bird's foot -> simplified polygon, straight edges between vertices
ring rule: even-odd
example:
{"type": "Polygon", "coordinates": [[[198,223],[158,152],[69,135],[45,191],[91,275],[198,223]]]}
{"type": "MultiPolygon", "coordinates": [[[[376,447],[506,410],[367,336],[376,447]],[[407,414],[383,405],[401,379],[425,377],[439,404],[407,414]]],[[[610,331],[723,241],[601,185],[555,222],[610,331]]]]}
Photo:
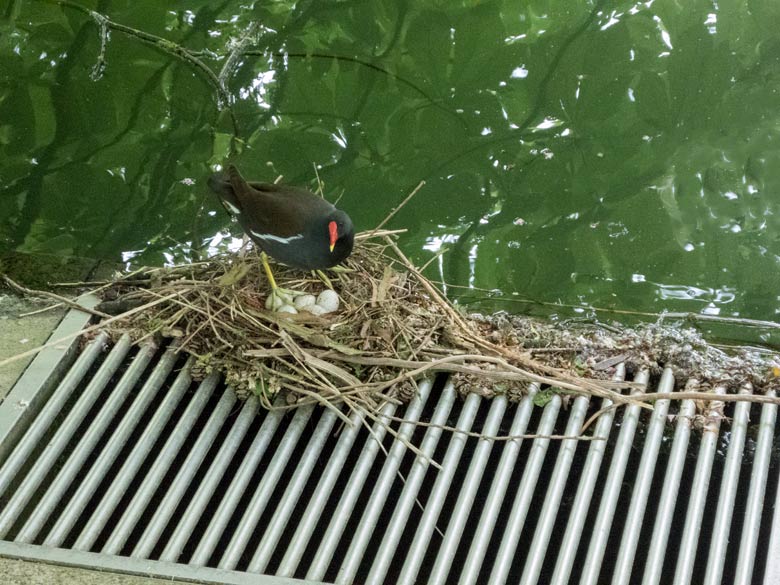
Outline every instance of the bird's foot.
{"type": "Polygon", "coordinates": [[[294,298],[297,293],[294,291],[284,289],[277,286],[272,288],[266,300],[266,308],[275,312],[295,312],[288,309],[294,309],[293,304],[294,298]]]}
{"type": "Polygon", "coordinates": [[[351,273],[355,271],[355,270],[344,265],[337,265],[332,267],[328,270],[330,270],[337,273],[351,273]]]}
{"type": "Polygon", "coordinates": [[[334,288],[330,279],[322,270],[313,270],[312,273],[313,276],[320,279],[329,289],[333,290],[334,288]]]}

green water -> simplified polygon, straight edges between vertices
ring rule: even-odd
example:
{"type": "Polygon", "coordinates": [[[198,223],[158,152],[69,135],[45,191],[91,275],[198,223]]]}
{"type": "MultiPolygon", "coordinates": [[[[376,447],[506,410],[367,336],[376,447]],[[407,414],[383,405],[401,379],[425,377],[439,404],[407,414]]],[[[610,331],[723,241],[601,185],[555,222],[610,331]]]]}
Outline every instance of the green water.
{"type": "Polygon", "coordinates": [[[0,33],[0,247],[37,254],[119,261],[129,266],[190,261],[225,248],[238,231],[206,190],[205,177],[234,150],[243,173],[252,178],[316,185],[315,166],[329,198],[338,198],[360,230],[375,227],[422,179],[427,184],[387,225],[408,230],[400,239],[403,249],[435,280],[441,280],[466,303],[494,289],[494,306],[518,312],[572,313],[552,305],[530,305],[517,300],[646,312],[679,311],[772,320],[780,308],[780,91],[780,4],[775,0],[592,2],[570,0],[434,1],[163,2],[156,0],[80,2],[110,19],[108,37],[101,39],[99,21],[76,7],[38,0],[12,1],[2,9],[0,33]],[[220,97],[216,80],[242,37],[246,53],[235,58],[223,77],[226,93],[220,97]],[[146,43],[135,30],[172,42],[146,43]]]}

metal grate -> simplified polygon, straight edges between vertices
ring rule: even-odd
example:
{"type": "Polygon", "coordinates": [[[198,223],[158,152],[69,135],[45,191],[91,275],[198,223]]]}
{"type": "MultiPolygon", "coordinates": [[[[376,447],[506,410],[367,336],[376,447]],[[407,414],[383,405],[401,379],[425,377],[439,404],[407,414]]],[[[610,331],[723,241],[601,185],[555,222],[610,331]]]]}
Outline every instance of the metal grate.
{"type": "MultiPolygon", "coordinates": [[[[652,413],[635,406],[612,411],[609,401],[531,394],[519,404],[472,395],[462,400],[444,378],[421,384],[418,396],[407,407],[386,406],[376,421],[354,412],[347,426],[333,410],[310,406],[291,411],[262,412],[255,399],[240,403],[215,375],[195,384],[190,377],[191,362],[170,347],[133,346],[126,337],[111,345],[102,334],[78,351],[69,368],[70,347],[52,348],[39,357],[0,406],[0,555],[217,583],[250,583],[263,573],[268,583],[326,582],[331,583],[581,583],[767,583],[780,583],[780,514],[771,515],[778,492],[776,406],[727,405],[725,418],[713,409],[702,431],[692,429],[693,403],[658,401],[652,413]],[[561,438],[575,436],[587,417],[602,409],[589,441],[561,438]],[[517,441],[477,439],[475,433],[485,437],[526,435],[517,441]]],[[[635,379],[660,391],[671,391],[674,381],[668,369],[659,380],[635,379]]],[[[53,337],[81,328],[85,318],[70,315],[53,337]]]]}

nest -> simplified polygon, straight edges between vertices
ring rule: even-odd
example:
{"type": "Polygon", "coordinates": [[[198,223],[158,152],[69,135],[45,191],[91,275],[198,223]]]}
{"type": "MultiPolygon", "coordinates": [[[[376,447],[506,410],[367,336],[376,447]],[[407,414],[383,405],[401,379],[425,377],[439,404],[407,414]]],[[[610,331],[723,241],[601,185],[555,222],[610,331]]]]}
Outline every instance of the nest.
{"type": "MultiPolygon", "coordinates": [[[[602,396],[617,405],[635,403],[645,407],[656,395],[639,396],[624,391],[634,385],[616,380],[617,368],[659,370],[671,365],[679,379],[695,378],[701,383],[696,398],[705,402],[716,397],[709,393],[715,384],[728,384],[735,394],[741,384],[749,383],[760,390],[778,387],[780,363],[773,354],[770,358],[745,351],[730,355],[708,345],[696,331],[656,323],[631,329],[582,325],[569,327],[501,313],[489,316],[467,315],[446,299],[397,248],[391,231],[358,234],[354,251],[343,267],[330,271],[326,279],[273,264],[278,286],[298,294],[316,294],[331,286],[342,301],[337,312],[324,315],[278,313],[265,308],[270,289],[256,249],[218,256],[207,261],[170,268],[153,268],[120,277],[103,291],[105,300],[98,308],[116,315],[103,325],[117,335],[128,333],[137,341],[159,336],[174,338],[180,349],[195,357],[191,375],[199,380],[215,371],[222,374],[241,399],[254,394],[269,409],[282,389],[288,404],[322,403],[330,407],[344,404],[373,412],[387,401],[406,402],[415,394],[417,380],[445,371],[461,393],[475,392],[487,396],[500,394],[519,400],[533,383],[567,395],[602,396]]],[[[762,396],[750,396],[751,401],[771,400],[762,396]]]]}
{"type": "Polygon", "coordinates": [[[525,394],[530,383],[549,384],[564,391],[631,400],[617,392],[623,385],[608,380],[610,372],[604,371],[590,379],[559,365],[549,365],[528,355],[516,337],[496,335],[501,327],[486,320],[462,314],[415,268],[396,246],[389,231],[357,235],[355,250],[344,266],[329,272],[328,283],[316,276],[272,264],[278,285],[297,294],[316,294],[331,285],[342,301],[336,313],[319,316],[307,313],[284,314],[265,309],[270,289],[256,250],[214,257],[208,261],[170,268],[156,268],[120,277],[105,292],[101,310],[119,314],[106,325],[115,334],[129,333],[137,342],[155,336],[174,338],[181,349],[194,356],[193,377],[201,378],[213,372],[221,372],[240,398],[255,395],[269,408],[280,390],[285,389],[288,401],[298,404],[316,402],[374,409],[387,400],[405,402],[416,392],[416,381],[439,372],[449,372],[461,392],[502,393],[516,399],[525,394]]]}

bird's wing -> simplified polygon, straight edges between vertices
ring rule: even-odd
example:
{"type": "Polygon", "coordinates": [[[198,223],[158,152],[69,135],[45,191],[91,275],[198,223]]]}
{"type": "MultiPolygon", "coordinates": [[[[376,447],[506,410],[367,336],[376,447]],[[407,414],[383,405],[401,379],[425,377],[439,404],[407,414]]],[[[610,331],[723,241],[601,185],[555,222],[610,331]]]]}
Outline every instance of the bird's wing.
{"type": "Polygon", "coordinates": [[[303,234],[310,218],[332,213],[333,205],[305,190],[287,186],[256,182],[248,183],[237,172],[229,176],[233,192],[240,205],[239,219],[246,228],[257,233],[251,234],[262,239],[263,235],[270,235],[277,238],[289,238],[303,234]]]}

